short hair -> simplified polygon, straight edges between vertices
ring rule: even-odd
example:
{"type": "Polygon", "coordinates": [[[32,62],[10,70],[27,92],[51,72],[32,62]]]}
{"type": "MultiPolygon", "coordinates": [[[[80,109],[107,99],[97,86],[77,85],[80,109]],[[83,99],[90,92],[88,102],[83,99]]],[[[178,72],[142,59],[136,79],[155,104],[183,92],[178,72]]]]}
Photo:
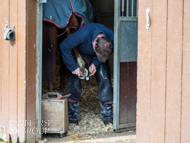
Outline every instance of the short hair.
{"type": "Polygon", "coordinates": [[[96,42],[97,40],[97,42],[95,46],[96,54],[100,62],[105,63],[109,58],[109,57],[113,50],[112,41],[111,43],[110,39],[104,36],[102,37],[97,38],[96,42]]]}

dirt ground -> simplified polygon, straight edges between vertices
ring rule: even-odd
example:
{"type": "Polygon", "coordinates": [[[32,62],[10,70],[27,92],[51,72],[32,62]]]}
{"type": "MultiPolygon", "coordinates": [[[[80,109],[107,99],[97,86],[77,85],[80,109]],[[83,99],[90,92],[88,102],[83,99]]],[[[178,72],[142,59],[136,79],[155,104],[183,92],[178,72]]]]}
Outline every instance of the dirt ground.
{"type": "Polygon", "coordinates": [[[111,132],[102,133],[94,135],[88,135],[88,137],[80,136],[79,134],[69,135],[64,138],[59,138],[59,135],[49,135],[43,136],[42,140],[39,141],[39,143],[60,143],[64,142],[71,143],[136,143],[136,133],[133,131],[118,133],[113,132],[109,131],[111,132]]]}
{"type": "MultiPolygon", "coordinates": [[[[62,138],[59,138],[59,135],[52,134],[48,134],[43,136],[42,140],[39,141],[39,143],[43,143],[47,142],[50,143],[65,142],[74,143],[101,142],[105,142],[126,143],[135,143],[136,141],[136,135],[135,131],[133,131],[118,133],[113,132],[113,126],[114,125],[110,124],[106,126],[104,125],[102,120],[101,119],[100,108],[99,101],[97,95],[97,86],[95,76],[91,77],[89,81],[83,80],[81,80],[82,86],[83,88],[81,97],[80,101],[79,120],[79,125],[71,124],[69,124],[69,129],[68,129],[66,137],[62,138]]],[[[60,79],[57,71],[56,81],[54,84],[54,91],[59,91],[59,85],[60,79]]],[[[43,84],[43,93],[48,92],[46,84],[43,84]]],[[[66,87],[66,78],[65,80],[64,91],[66,87]]]]}

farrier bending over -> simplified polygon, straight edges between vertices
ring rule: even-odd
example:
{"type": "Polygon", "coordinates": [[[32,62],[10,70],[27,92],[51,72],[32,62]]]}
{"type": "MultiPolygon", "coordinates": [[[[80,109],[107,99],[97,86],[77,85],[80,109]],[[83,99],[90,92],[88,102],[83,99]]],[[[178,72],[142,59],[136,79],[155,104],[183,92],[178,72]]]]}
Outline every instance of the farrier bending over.
{"type": "Polygon", "coordinates": [[[114,35],[112,31],[106,27],[100,24],[96,23],[89,23],[84,25],[77,31],[64,40],[60,45],[60,49],[62,54],[62,58],[64,62],[69,70],[67,70],[67,85],[66,90],[67,94],[71,94],[68,100],[69,122],[78,124],[79,112],[79,101],[82,91],[81,81],[78,77],[81,73],[80,69],[78,66],[74,56],[73,55],[72,50],[74,47],[78,47],[80,53],[86,64],[89,68],[91,75],[95,75],[97,81],[98,87],[98,97],[100,102],[101,112],[101,117],[105,125],[113,122],[112,103],[113,105],[113,91],[110,74],[110,69],[108,59],[113,50],[113,43],[114,35]]]}

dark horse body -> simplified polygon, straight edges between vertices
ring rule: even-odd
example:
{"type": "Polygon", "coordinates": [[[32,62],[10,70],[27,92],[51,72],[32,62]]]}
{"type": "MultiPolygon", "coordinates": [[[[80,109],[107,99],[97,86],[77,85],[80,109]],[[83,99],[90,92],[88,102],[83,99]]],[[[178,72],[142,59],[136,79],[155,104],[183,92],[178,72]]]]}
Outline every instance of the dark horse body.
{"type": "MultiPolygon", "coordinates": [[[[92,8],[90,2],[89,4],[89,0],[81,0],[80,4],[80,0],[78,1],[73,0],[69,0],[62,2],[61,0],[48,0],[48,4],[44,6],[44,10],[43,31],[43,45],[42,72],[42,78],[44,82],[48,82],[49,84],[49,91],[52,92],[53,90],[53,85],[55,78],[56,65],[56,61],[59,50],[59,45],[62,40],[73,33],[73,28],[74,30],[78,29],[84,24],[93,20],[93,18],[94,14],[92,14],[93,10],[85,7],[90,6],[90,8],[92,8]],[[57,10],[57,7],[51,7],[53,6],[62,4],[63,3],[64,3],[63,9],[58,14],[57,10]],[[60,21],[60,19],[64,20],[65,21],[60,21]],[[81,9],[83,9],[83,12],[81,12],[81,9]],[[76,9],[77,13],[74,11],[76,9]],[[75,5],[76,5],[77,8],[75,8],[75,5]],[[84,16],[87,15],[86,17],[84,16]],[[61,34],[64,33],[66,34],[61,34]]],[[[63,92],[63,86],[64,78],[66,74],[66,67],[61,59],[61,67],[59,72],[60,76],[60,92],[63,92]]]]}

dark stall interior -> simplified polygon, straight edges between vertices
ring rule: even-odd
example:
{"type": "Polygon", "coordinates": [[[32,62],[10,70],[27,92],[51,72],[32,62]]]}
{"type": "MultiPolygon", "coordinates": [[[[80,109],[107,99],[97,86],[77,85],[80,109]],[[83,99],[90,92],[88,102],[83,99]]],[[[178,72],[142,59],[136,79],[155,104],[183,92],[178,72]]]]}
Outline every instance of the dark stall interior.
{"type": "MultiPolygon", "coordinates": [[[[67,136],[71,136],[75,137],[74,135],[78,136],[77,137],[81,136],[85,136],[98,134],[102,133],[111,132],[113,131],[113,127],[112,124],[105,126],[104,125],[102,120],[101,119],[100,108],[99,101],[97,95],[97,86],[95,77],[90,77],[89,81],[85,80],[81,80],[82,86],[83,87],[80,102],[79,126],[74,125],[76,124],[71,124],[69,125],[69,129],[67,133],[67,136]]],[[[103,0],[105,1],[97,0],[92,0],[91,2],[94,8],[95,15],[95,19],[97,23],[100,23],[104,25],[112,30],[114,29],[114,1],[112,0],[103,0]]],[[[55,92],[59,92],[60,88],[60,84],[61,80],[59,75],[59,71],[61,63],[60,53],[59,52],[56,58],[56,70],[55,81],[53,84],[53,91],[55,92]]],[[[49,91],[48,84],[49,83],[43,82],[43,94],[49,91]]],[[[109,60],[110,62],[111,72],[113,75],[113,55],[112,55],[109,60]]],[[[66,80],[66,76],[64,79],[63,89],[63,93],[65,93],[67,78],[66,80]]],[[[63,37],[59,38],[58,37],[59,42],[63,39],[60,39],[65,37],[63,37]]]]}

